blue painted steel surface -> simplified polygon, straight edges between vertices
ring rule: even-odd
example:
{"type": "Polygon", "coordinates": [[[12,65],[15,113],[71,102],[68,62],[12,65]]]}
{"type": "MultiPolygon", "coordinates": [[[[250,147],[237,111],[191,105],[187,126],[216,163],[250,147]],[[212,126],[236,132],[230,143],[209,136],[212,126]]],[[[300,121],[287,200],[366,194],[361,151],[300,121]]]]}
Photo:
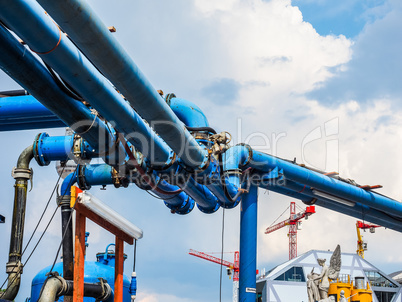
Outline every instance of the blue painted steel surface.
{"type": "Polygon", "coordinates": [[[168,104],[177,117],[188,127],[208,127],[209,125],[207,118],[199,107],[193,103],[187,100],[179,98],[173,98],[168,101],[168,104]]]}
{"type": "Polygon", "coordinates": [[[149,122],[155,130],[179,156],[187,167],[195,169],[206,164],[207,153],[202,149],[169,107],[164,100],[153,87],[132,59],[118,42],[114,38],[107,28],[85,1],[75,0],[58,1],[46,0],[40,0],[41,5],[51,14],[85,54],[122,93],[141,116],[149,122]]]}
{"type": "Polygon", "coordinates": [[[190,175],[187,180],[184,184],[178,185],[183,189],[194,199],[197,204],[198,209],[204,213],[208,214],[216,212],[219,208],[218,200],[216,196],[205,186],[197,183],[190,175]]]}
{"type": "MultiPolygon", "coordinates": [[[[6,0],[0,0],[1,11],[0,18],[4,21],[34,50],[49,64],[53,68],[85,99],[89,102],[112,124],[116,124],[115,128],[128,136],[128,140],[149,159],[152,164],[158,166],[164,166],[173,155],[171,150],[161,138],[154,133],[151,129],[91,63],[59,29],[45,13],[45,12],[37,2],[32,0],[17,0],[10,2],[6,0]]],[[[148,110],[155,110],[148,103],[148,110]]],[[[95,47],[99,50],[99,44],[95,47]]],[[[158,95],[159,99],[164,100],[158,95]]]]}
{"type": "MultiPolygon", "coordinates": [[[[4,27],[0,26],[0,67],[10,76],[28,91],[52,112],[56,114],[65,124],[69,126],[78,133],[96,150],[103,153],[115,139],[106,126],[99,118],[93,115],[85,105],[66,95],[56,84],[50,74],[43,65],[23,46],[4,27]],[[103,145],[99,143],[100,135],[104,137],[107,144],[103,145]]],[[[124,150],[119,143],[119,153],[124,155],[124,150]]],[[[1,7],[8,6],[8,2],[1,7]]]]}
{"type": "MultiPolygon", "coordinates": [[[[84,280],[86,282],[94,283],[99,282],[98,278],[104,278],[114,290],[114,266],[103,263],[91,261],[85,261],[85,265],[84,280]]],[[[41,289],[47,277],[46,275],[52,267],[48,266],[40,271],[34,278],[32,281],[31,294],[31,302],[37,302],[40,294],[41,289]]],[[[125,275],[123,275],[123,302],[130,302],[131,298],[129,290],[130,288],[130,279],[125,275]]],[[[63,266],[61,261],[55,265],[53,272],[57,272],[63,277],[63,266]]],[[[95,298],[85,297],[83,302],[95,302],[95,298]]],[[[64,301],[63,296],[57,301],[64,301]]],[[[108,302],[112,302],[113,300],[112,298],[111,301],[107,300],[108,302]]],[[[114,255],[110,255],[111,258],[114,255]]]]}
{"type": "Polygon", "coordinates": [[[239,302],[256,302],[256,271],[257,265],[256,261],[257,249],[257,213],[258,191],[258,187],[252,184],[248,193],[244,194],[241,204],[240,221],[240,247],[239,251],[240,255],[239,272],[239,302]]]}
{"type": "Polygon", "coordinates": [[[393,216],[402,218],[402,203],[385,196],[369,191],[360,188],[350,184],[319,173],[300,166],[289,161],[283,160],[267,154],[262,153],[257,151],[253,151],[252,161],[249,165],[261,171],[268,171],[277,168],[284,171],[285,178],[303,184],[344,199],[354,202],[358,202],[378,210],[383,211],[393,216]]]}
{"type": "Polygon", "coordinates": [[[29,94],[24,96],[6,97],[0,98],[0,131],[26,130],[29,129],[48,128],[65,127],[66,125],[53,113],[31,96],[29,94]]]}
{"type": "MultiPolygon", "coordinates": [[[[38,163],[42,166],[48,165],[51,161],[55,161],[59,160],[63,161],[74,158],[73,145],[74,147],[74,136],[50,136],[46,133],[40,133],[36,138],[33,145],[34,149],[34,156],[38,163]]],[[[81,145],[81,153],[80,158],[84,158],[89,159],[94,158],[100,155],[94,151],[96,150],[87,144],[83,143],[81,145]]]]}
{"type": "MultiPolygon", "coordinates": [[[[304,200],[307,198],[317,198],[322,206],[335,210],[337,209],[341,212],[355,217],[369,219],[365,212],[372,214],[369,221],[400,231],[402,227],[398,222],[402,222],[402,203],[377,193],[364,190],[351,184],[335,179],[285,160],[253,150],[245,146],[237,145],[226,152],[226,158],[225,170],[236,169],[236,165],[244,169],[250,167],[262,174],[275,170],[280,171],[285,180],[282,185],[264,186],[266,188],[304,200]],[[312,193],[313,188],[356,203],[353,207],[345,206],[335,201],[326,199],[312,193]]],[[[231,178],[232,182],[236,183],[236,179],[231,178]]]]}
{"type": "MultiPolygon", "coordinates": [[[[113,168],[111,166],[104,164],[96,164],[94,165],[88,165],[82,166],[82,176],[81,183],[84,183],[89,188],[93,185],[108,185],[113,184],[113,177],[112,172],[113,168]]],[[[181,192],[173,196],[161,193],[152,188],[145,188],[151,191],[160,198],[165,199],[164,204],[175,213],[183,215],[187,214],[193,210],[195,203],[193,199],[184,192],[181,192]]],[[[64,180],[61,186],[61,195],[70,195],[70,187],[76,183],[78,183],[78,171],[81,170],[79,166],[76,171],[76,172],[69,174],[64,180]]],[[[165,191],[170,192],[178,190],[178,187],[170,184],[163,180],[157,181],[160,179],[156,176],[157,187],[165,191]]],[[[138,180],[135,176],[129,179],[130,182],[134,182],[138,180]]]]}

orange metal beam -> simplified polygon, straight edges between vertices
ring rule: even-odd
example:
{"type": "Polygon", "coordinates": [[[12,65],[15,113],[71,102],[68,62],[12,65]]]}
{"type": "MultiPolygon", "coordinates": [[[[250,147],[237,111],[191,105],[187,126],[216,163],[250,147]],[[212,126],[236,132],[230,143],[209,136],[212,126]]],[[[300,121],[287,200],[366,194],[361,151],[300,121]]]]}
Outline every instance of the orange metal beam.
{"type": "Polygon", "coordinates": [[[100,226],[126,242],[131,245],[133,244],[133,238],[107,221],[90,211],[84,206],[82,205],[78,202],[75,203],[75,208],[77,212],[79,212],[100,226]]]}
{"type": "Polygon", "coordinates": [[[75,244],[75,249],[74,272],[74,277],[73,298],[73,302],[83,302],[84,294],[84,275],[85,253],[85,239],[86,217],[79,212],[76,212],[76,221],[75,244]]]}
{"type": "Polygon", "coordinates": [[[122,302],[123,300],[123,285],[124,255],[124,241],[118,237],[116,235],[115,248],[115,256],[116,254],[115,263],[115,274],[114,295],[114,302],[122,302]]]}

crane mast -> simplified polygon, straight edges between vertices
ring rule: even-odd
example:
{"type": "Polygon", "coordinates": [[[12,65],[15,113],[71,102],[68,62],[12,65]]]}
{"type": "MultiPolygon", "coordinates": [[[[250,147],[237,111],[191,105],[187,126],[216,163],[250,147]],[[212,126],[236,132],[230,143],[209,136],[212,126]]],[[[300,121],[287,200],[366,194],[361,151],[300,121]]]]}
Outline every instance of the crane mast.
{"type": "Polygon", "coordinates": [[[289,226],[289,230],[288,234],[289,238],[289,260],[293,259],[293,258],[297,257],[297,229],[298,223],[301,219],[306,218],[311,215],[315,213],[315,206],[308,206],[305,211],[296,213],[296,203],[291,201],[290,208],[290,215],[289,219],[287,219],[275,225],[269,227],[265,230],[265,234],[269,234],[286,226],[289,226]]]}

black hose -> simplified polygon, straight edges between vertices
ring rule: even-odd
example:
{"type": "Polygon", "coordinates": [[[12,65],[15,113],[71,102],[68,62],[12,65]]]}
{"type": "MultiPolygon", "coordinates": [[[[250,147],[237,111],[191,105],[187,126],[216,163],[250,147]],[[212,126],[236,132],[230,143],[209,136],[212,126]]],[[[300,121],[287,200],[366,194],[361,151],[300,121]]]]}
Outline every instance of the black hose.
{"type": "Polygon", "coordinates": [[[21,90],[14,90],[4,91],[0,91],[0,98],[5,97],[10,97],[19,96],[30,95],[28,94],[30,93],[23,89],[19,89],[21,90]]]}
{"type": "Polygon", "coordinates": [[[217,134],[216,130],[212,129],[214,128],[208,127],[192,127],[186,126],[187,130],[192,131],[207,131],[214,134],[217,134]]]}

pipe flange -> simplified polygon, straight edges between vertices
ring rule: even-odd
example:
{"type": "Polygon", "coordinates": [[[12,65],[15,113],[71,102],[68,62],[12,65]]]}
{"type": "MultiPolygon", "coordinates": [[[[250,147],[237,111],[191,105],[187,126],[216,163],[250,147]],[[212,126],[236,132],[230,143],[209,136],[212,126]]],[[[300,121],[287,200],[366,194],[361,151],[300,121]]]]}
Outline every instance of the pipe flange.
{"type": "Polygon", "coordinates": [[[170,93],[166,95],[165,99],[166,103],[170,106],[171,102],[171,99],[176,98],[176,95],[174,93],[170,93]]]}
{"type": "Polygon", "coordinates": [[[249,152],[249,154],[246,160],[241,166],[244,167],[248,165],[250,163],[253,156],[253,150],[251,146],[248,144],[242,143],[237,145],[243,146],[247,148],[249,152]]]}
{"type": "Polygon", "coordinates": [[[71,196],[69,195],[61,195],[57,197],[57,205],[61,207],[62,206],[68,205],[69,209],[70,208],[71,202],[71,196]]]}
{"type": "Polygon", "coordinates": [[[14,179],[24,179],[28,180],[32,179],[33,174],[33,170],[32,169],[18,168],[14,167],[12,170],[11,174],[14,179]]]}
{"type": "Polygon", "coordinates": [[[98,283],[102,288],[102,292],[101,296],[97,297],[96,300],[97,301],[104,301],[108,300],[108,299],[111,295],[113,291],[109,284],[106,282],[108,281],[102,278],[97,278],[101,281],[98,283]]]}
{"type": "Polygon", "coordinates": [[[85,173],[85,169],[86,169],[85,165],[79,165],[77,171],[78,169],[77,181],[78,185],[81,190],[88,190],[92,187],[90,185],[86,183],[85,173]]]}
{"type": "Polygon", "coordinates": [[[223,171],[223,173],[230,175],[241,175],[243,174],[241,169],[231,169],[223,171]]]}
{"type": "Polygon", "coordinates": [[[45,138],[49,137],[50,136],[46,133],[39,133],[35,138],[33,145],[33,149],[34,157],[39,166],[46,166],[50,164],[50,161],[45,159],[43,154],[41,146],[45,138]]]}

